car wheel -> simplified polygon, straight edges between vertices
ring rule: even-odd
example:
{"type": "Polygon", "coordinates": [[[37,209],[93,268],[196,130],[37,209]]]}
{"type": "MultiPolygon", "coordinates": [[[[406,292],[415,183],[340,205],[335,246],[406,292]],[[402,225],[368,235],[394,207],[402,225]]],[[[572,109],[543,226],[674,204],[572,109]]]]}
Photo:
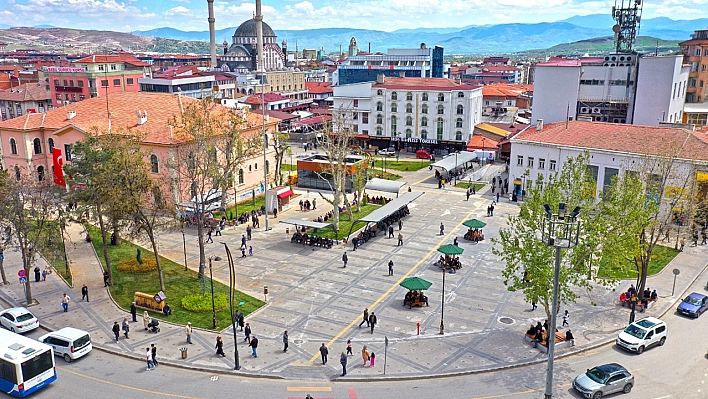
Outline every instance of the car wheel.
{"type": "Polygon", "coordinates": [[[645,346],[640,346],[637,351],[638,354],[642,354],[645,348],[643,347],[645,346]]]}
{"type": "Polygon", "coordinates": [[[626,384],[623,389],[623,392],[627,394],[630,393],[633,387],[632,384],[626,384]]]}
{"type": "Polygon", "coordinates": [[[599,399],[603,396],[602,392],[598,391],[593,394],[592,399],[599,399]]]}
{"type": "Polygon", "coordinates": [[[16,332],[15,331],[14,327],[10,327],[10,331],[12,332],[16,332]]]}
{"type": "Polygon", "coordinates": [[[69,354],[64,354],[63,357],[64,360],[68,363],[72,361],[71,356],[70,358],[69,354]]]}
{"type": "Polygon", "coordinates": [[[664,337],[663,336],[659,342],[659,345],[662,346],[665,344],[666,338],[664,337]]]}

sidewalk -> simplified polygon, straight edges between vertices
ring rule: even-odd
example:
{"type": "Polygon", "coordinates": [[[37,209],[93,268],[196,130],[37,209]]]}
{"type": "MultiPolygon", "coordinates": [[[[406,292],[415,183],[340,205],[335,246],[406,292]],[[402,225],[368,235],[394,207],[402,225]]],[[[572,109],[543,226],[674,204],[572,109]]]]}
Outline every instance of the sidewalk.
{"type": "MultiPolygon", "coordinates": [[[[396,240],[377,236],[353,253],[350,246],[337,245],[330,250],[292,245],[279,218],[314,218],[328,210],[323,200],[316,211],[300,212],[298,205],[269,222],[273,230],[253,229],[254,256],[237,260],[238,288],[261,298],[263,285],[269,286],[268,305],[248,318],[260,340],[259,358],[253,358],[239,331],[240,374],[260,377],[327,380],[339,378],[337,354],[345,349],[347,338],[352,340],[354,351],[347,380],[398,379],[429,377],[468,373],[545,362],[547,357],[523,342],[524,331],[535,321],[545,319],[545,312],[532,312],[519,294],[507,292],[502,283],[499,261],[491,253],[490,240],[477,244],[463,242],[463,270],[447,277],[445,297],[445,336],[438,335],[442,290],[439,270],[433,265],[437,244],[451,242],[454,236],[461,236],[460,222],[474,216],[487,222],[486,236],[496,236],[507,215],[519,211],[515,204],[499,203],[494,217],[483,216],[490,199],[475,195],[467,202],[461,190],[429,190],[425,171],[412,172],[404,178],[414,190],[429,192],[410,205],[411,215],[403,220],[404,246],[396,246],[396,240]],[[401,306],[404,292],[397,283],[406,276],[421,276],[435,283],[428,292],[430,307],[408,309],[401,306]],[[366,328],[358,328],[363,308],[368,307],[379,316],[379,324],[373,334],[366,328]],[[361,368],[360,351],[364,344],[380,358],[375,368],[361,368]],[[322,343],[329,344],[330,362],[322,367],[317,350],[322,343]],[[282,353],[282,333],[286,328],[290,334],[290,352],[282,353]],[[388,340],[386,377],[382,373],[385,336],[388,340]],[[395,277],[387,277],[387,261],[395,260],[395,277]],[[447,236],[436,236],[438,222],[445,221],[447,236]],[[341,255],[346,248],[350,260],[347,269],[341,267],[341,255]],[[416,323],[421,323],[421,335],[416,335],[416,323]]],[[[52,330],[71,325],[91,332],[95,348],[136,359],[136,370],[143,370],[144,348],[156,343],[160,363],[219,372],[233,372],[233,340],[230,328],[221,332],[195,331],[192,345],[185,345],[184,327],[160,321],[161,333],[155,334],[144,331],[141,316],[131,327],[130,339],[121,338],[117,344],[110,329],[113,323],[131,315],[116,306],[104,287],[100,264],[80,225],[67,225],[67,248],[74,279],[72,290],[53,272],[45,282],[34,283],[32,289],[39,304],[31,308],[44,327],[52,330]],[[214,345],[218,334],[224,338],[226,358],[215,356],[214,345]],[[72,298],[68,313],[61,312],[60,297],[66,291],[72,298]],[[91,302],[81,302],[81,285],[89,286],[91,302]],[[180,347],[189,347],[188,359],[180,359],[180,347]]],[[[577,304],[570,305],[572,329],[576,337],[576,347],[558,350],[557,356],[565,356],[614,341],[618,330],[627,323],[629,310],[615,304],[619,294],[601,288],[582,294],[577,304]]],[[[677,300],[706,267],[708,246],[688,247],[660,274],[648,279],[648,286],[659,293],[659,303],[636,318],[661,315],[675,308],[677,300]],[[672,296],[673,268],[679,268],[675,292],[672,296]]],[[[176,232],[160,234],[160,248],[162,255],[183,263],[182,234],[176,232]]],[[[23,288],[13,279],[12,285],[0,287],[0,301],[16,307],[23,299],[23,288]]],[[[188,230],[188,266],[196,271],[198,264],[195,231],[188,230]]],[[[21,263],[17,252],[5,250],[7,274],[13,276],[21,263]]],[[[224,230],[223,241],[238,242],[246,226],[238,226],[224,230]]],[[[217,262],[214,268],[215,279],[229,281],[226,262],[217,262]]],[[[209,245],[207,255],[223,255],[223,245],[209,245]]],[[[629,282],[617,284],[623,290],[629,282]]],[[[309,199],[320,196],[311,191],[309,199]]]]}

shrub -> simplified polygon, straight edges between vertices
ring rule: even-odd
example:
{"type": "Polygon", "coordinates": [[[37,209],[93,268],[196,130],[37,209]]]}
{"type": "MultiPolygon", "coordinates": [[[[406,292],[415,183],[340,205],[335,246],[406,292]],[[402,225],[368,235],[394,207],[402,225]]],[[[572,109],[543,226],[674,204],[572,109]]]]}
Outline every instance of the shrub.
{"type": "Polygon", "coordinates": [[[136,261],[140,264],[141,264],[142,266],[143,262],[141,255],[141,250],[139,247],[137,250],[136,261]]]}
{"type": "Polygon", "coordinates": [[[119,271],[126,273],[146,273],[157,270],[157,265],[154,259],[141,260],[143,261],[139,263],[137,259],[126,259],[119,262],[116,267],[119,271]]]}
{"type": "MultiPolygon", "coordinates": [[[[181,302],[183,307],[188,310],[197,313],[206,313],[212,311],[212,301],[210,295],[192,294],[193,295],[183,296],[181,302]]],[[[214,305],[217,312],[223,309],[228,305],[228,299],[226,295],[217,292],[214,296],[214,305]]]]}

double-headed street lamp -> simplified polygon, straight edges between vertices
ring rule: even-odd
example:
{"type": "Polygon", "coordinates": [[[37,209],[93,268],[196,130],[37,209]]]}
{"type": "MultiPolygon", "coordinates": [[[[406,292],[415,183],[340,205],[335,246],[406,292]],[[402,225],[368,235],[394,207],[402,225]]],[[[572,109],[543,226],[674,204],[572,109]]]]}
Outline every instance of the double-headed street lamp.
{"type": "Polygon", "coordinates": [[[552,303],[552,314],[550,318],[550,325],[547,334],[548,356],[548,361],[545,392],[544,399],[552,399],[553,370],[555,341],[556,323],[558,311],[561,249],[568,249],[577,245],[580,231],[580,221],[578,217],[581,207],[577,205],[570,214],[566,214],[567,210],[565,203],[559,203],[558,212],[554,214],[549,204],[544,204],[545,215],[542,230],[542,240],[549,246],[555,248],[555,260],[552,303]]]}

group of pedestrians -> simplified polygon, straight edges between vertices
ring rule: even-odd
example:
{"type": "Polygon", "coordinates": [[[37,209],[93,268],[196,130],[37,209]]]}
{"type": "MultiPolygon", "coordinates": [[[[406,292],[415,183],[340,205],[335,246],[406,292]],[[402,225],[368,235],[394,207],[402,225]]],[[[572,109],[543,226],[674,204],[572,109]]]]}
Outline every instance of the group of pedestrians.
{"type": "Polygon", "coordinates": [[[359,327],[360,329],[365,322],[370,329],[371,330],[371,334],[373,334],[375,327],[377,323],[378,322],[377,317],[374,312],[369,313],[369,309],[367,308],[366,307],[363,313],[363,319],[361,323],[360,322],[359,327]]]}

